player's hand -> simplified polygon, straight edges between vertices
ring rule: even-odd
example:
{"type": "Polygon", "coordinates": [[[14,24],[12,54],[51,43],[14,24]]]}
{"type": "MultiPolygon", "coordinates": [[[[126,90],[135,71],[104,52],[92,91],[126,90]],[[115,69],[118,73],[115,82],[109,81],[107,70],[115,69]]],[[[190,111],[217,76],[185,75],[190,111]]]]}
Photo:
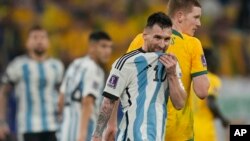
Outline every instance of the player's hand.
{"type": "Polygon", "coordinates": [[[175,76],[176,74],[176,69],[177,61],[176,57],[172,54],[167,54],[160,56],[160,57],[159,59],[161,63],[165,66],[168,78],[170,76],[175,76]]]}
{"type": "Polygon", "coordinates": [[[116,131],[117,133],[117,127],[115,126],[107,126],[107,127],[104,133],[104,141],[115,141],[116,131]]]}
{"type": "Polygon", "coordinates": [[[7,135],[9,135],[10,131],[8,125],[5,123],[1,123],[0,128],[0,140],[2,140],[6,139],[7,135]]]}

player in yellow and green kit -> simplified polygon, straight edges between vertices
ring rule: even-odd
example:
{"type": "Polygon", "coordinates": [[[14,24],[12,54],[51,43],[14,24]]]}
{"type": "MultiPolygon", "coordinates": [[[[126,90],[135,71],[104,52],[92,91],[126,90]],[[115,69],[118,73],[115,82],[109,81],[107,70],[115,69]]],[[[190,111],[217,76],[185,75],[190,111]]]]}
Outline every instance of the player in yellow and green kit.
{"type": "MultiPolygon", "coordinates": [[[[190,95],[191,80],[194,85],[193,90],[194,88],[195,93],[200,99],[204,99],[208,94],[209,82],[207,76],[206,60],[202,50],[202,46],[200,42],[197,38],[193,37],[194,33],[200,25],[201,7],[200,3],[196,0],[170,0],[168,6],[168,13],[173,23],[173,28],[172,41],[167,51],[169,53],[173,53],[177,58],[179,62],[182,72],[182,81],[184,85],[186,91],[188,95],[185,105],[183,109],[179,111],[175,110],[171,102],[169,102],[167,107],[168,112],[167,125],[165,134],[166,138],[166,141],[189,141],[194,140],[193,127],[192,99],[190,95]]],[[[128,52],[137,49],[141,47],[143,43],[143,34],[139,34],[133,41],[129,47],[128,52]]]]}
{"type": "Polygon", "coordinates": [[[217,102],[217,97],[219,93],[218,93],[221,86],[221,81],[220,79],[215,73],[218,66],[218,60],[216,60],[216,57],[214,53],[211,49],[204,49],[204,53],[206,57],[208,66],[208,76],[210,83],[209,91],[208,92],[208,96],[205,100],[201,100],[196,97],[194,97],[193,101],[194,107],[193,105],[194,121],[194,135],[195,141],[215,141],[217,140],[215,123],[215,118],[216,118],[220,119],[223,127],[228,127],[229,123],[229,121],[224,117],[219,108],[216,102],[217,102]]]}

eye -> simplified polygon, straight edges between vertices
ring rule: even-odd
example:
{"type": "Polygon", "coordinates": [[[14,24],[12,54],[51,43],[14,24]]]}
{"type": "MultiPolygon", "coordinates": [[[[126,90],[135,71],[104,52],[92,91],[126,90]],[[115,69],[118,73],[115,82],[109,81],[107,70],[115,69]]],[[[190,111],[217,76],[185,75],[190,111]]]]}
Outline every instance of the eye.
{"type": "Polygon", "coordinates": [[[170,37],[166,37],[168,38],[163,39],[168,42],[169,40],[170,42],[170,37]]]}
{"type": "Polygon", "coordinates": [[[157,35],[153,37],[156,38],[158,40],[162,39],[161,38],[161,37],[157,35]]]}

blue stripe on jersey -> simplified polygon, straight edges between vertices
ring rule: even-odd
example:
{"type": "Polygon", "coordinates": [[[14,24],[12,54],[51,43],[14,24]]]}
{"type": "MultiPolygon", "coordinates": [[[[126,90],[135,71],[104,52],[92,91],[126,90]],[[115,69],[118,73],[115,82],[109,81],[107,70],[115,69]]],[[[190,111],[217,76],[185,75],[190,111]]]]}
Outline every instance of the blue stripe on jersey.
{"type": "Polygon", "coordinates": [[[32,122],[31,118],[32,120],[32,109],[33,111],[32,104],[32,99],[30,86],[30,82],[29,75],[31,75],[29,69],[28,64],[24,64],[22,67],[23,71],[23,75],[25,83],[25,87],[26,91],[25,95],[26,99],[26,122],[25,120],[26,126],[26,131],[30,132],[31,130],[32,132],[32,125],[31,120],[32,122]]]}
{"type": "Polygon", "coordinates": [[[167,115],[167,111],[166,107],[167,109],[167,105],[169,94],[169,89],[168,87],[165,91],[165,102],[162,108],[163,108],[163,118],[162,131],[162,136],[163,138],[166,121],[167,119],[166,120],[167,115]]]}
{"type": "Polygon", "coordinates": [[[91,119],[90,119],[88,124],[88,128],[87,132],[88,132],[87,136],[87,140],[85,141],[91,141],[92,133],[93,135],[94,125],[94,121],[91,119]]]}
{"type": "Polygon", "coordinates": [[[47,131],[48,129],[47,116],[46,104],[45,97],[45,91],[46,85],[47,81],[46,83],[45,72],[44,67],[42,63],[40,63],[38,64],[39,78],[39,92],[41,108],[41,113],[42,123],[43,131],[47,131]]]}
{"type": "MultiPolygon", "coordinates": [[[[157,73],[158,78],[160,78],[160,79],[157,83],[153,96],[150,102],[149,108],[147,114],[147,134],[148,140],[153,141],[157,140],[156,139],[156,129],[157,131],[156,126],[157,128],[156,119],[156,100],[159,93],[160,88],[162,83],[161,80],[162,76],[162,72],[160,71],[156,71],[157,73]]],[[[162,66],[163,67],[161,63],[159,62],[157,63],[159,70],[162,70],[162,66]]]]}
{"type": "MultiPolygon", "coordinates": [[[[57,123],[57,119],[56,116],[57,118],[57,113],[55,108],[57,105],[56,106],[57,101],[56,103],[57,99],[57,94],[56,89],[52,89],[52,94],[51,92],[53,99],[53,100],[55,103],[55,107],[50,107],[53,108],[54,114],[54,122],[57,123]]],[[[59,83],[57,83],[59,75],[58,77],[59,73],[59,71],[57,66],[54,62],[52,65],[53,70],[54,69],[55,76],[54,80],[56,80],[54,82],[56,88],[56,85],[59,83]]]]}
{"type": "Polygon", "coordinates": [[[140,129],[143,121],[144,115],[144,107],[146,96],[146,87],[148,83],[147,78],[147,70],[149,69],[145,69],[148,65],[147,61],[144,56],[140,56],[136,58],[135,57],[135,62],[138,74],[137,76],[138,82],[138,90],[139,94],[136,99],[137,104],[136,113],[136,118],[134,122],[133,128],[133,132],[134,140],[142,140],[142,135],[140,129]]]}

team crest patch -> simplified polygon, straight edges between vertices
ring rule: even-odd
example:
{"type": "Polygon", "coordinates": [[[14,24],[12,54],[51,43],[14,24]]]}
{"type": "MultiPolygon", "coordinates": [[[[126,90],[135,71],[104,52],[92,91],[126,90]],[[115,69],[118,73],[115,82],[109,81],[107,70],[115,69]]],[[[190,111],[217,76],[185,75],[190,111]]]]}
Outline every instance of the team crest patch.
{"type": "Polygon", "coordinates": [[[112,75],[109,80],[108,82],[108,86],[115,89],[118,81],[119,77],[115,75],[112,75]]]}
{"type": "Polygon", "coordinates": [[[204,67],[208,65],[207,64],[206,59],[204,55],[202,55],[201,58],[202,63],[204,67]]]}

